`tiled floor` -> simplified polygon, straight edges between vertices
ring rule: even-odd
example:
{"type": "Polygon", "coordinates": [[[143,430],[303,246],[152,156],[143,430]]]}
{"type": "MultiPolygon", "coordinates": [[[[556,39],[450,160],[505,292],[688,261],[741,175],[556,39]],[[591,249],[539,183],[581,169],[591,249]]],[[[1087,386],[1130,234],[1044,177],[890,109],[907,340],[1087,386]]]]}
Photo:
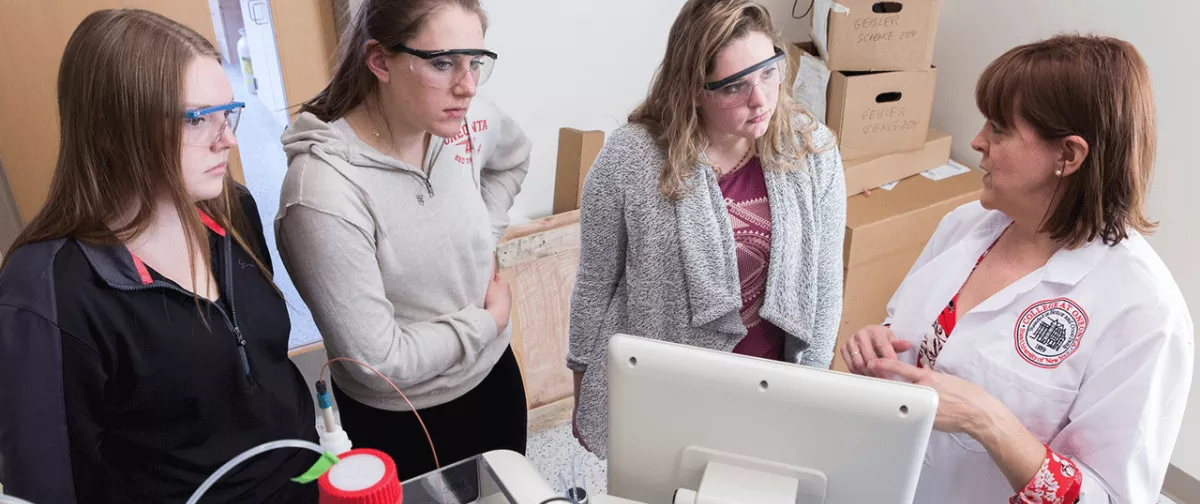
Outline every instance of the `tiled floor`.
{"type": "Polygon", "coordinates": [[[246,182],[258,205],[267,243],[275,269],[275,281],[286,298],[292,325],[290,344],[292,348],[321,340],[310,313],[297,292],[279,257],[275,241],[274,222],[279,206],[279,193],[288,167],[280,138],[285,126],[278,123],[266,107],[255,95],[246,92],[237,67],[226,67],[226,72],[234,89],[235,99],[246,103],[237,130],[238,143],[246,182]]]}

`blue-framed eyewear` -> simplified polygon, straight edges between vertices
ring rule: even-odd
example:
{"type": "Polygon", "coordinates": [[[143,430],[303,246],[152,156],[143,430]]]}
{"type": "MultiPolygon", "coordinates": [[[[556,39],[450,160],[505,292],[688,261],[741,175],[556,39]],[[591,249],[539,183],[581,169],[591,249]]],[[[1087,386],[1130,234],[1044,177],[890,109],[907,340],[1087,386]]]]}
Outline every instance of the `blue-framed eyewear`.
{"type": "Polygon", "coordinates": [[[212,146],[219,142],[227,126],[231,132],[235,132],[245,103],[236,101],[227,104],[185,111],[184,118],[183,139],[186,144],[205,147],[212,146]]]}

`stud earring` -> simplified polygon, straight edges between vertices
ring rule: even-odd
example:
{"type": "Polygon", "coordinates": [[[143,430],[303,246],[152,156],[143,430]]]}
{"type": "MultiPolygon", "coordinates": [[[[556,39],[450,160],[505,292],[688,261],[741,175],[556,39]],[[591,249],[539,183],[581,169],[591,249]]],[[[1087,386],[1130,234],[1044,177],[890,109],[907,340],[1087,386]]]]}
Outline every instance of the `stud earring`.
{"type": "Polygon", "coordinates": [[[1056,176],[1060,176],[1060,178],[1063,174],[1063,172],[1060,168],[1060,170],[1056,170],[1055,173],[1056,176]]]}

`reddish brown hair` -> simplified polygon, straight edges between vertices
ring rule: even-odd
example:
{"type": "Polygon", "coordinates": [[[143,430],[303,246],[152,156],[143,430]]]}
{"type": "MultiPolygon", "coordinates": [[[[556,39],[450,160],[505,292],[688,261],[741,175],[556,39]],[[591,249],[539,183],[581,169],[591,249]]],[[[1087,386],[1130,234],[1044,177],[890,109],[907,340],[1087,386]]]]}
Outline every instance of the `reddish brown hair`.
{"type": "Polygon", "coordinates": [[[250,254],[265,277],[272,278],[249,242],[255,236],[239,203],[234,182],[227,174],[220,197],[196,203],[189,197],[183,179],[181,153],[186,69],[197,58],[221,59],[213,44],[191,29],[164,16],[137,8],[95,11],[81,22],[67,43],[60,66],[57,90],[60,130],[58,158],[47,202],[15,240],[5,261],[16,248],[29,243],[68,237],[95,244],[116,245],[139,235],[149,227],[159,195],[170,194],[188,237],[189,262],[194,279],[196,268],[210,268],[207,233],[196,209],[201,209],[227,230],[236,242],[250,254]],[[205,264],[191,262],[197,251],[205,264]]]}
{"type": "Polygon", "coordinates": [[[990,64],[977,82],[976,101],[981,113],[1002,128],[1013,126],[1016,115],[1026,120],[1041,138],[1051,140],[1076,135],[1088,142],[1089,152],[1078,171],[1060,181],[1061,198],[1042,224],[1042,230],[1071,249],[1098,239],[1111,246],[1127,238],[1131,230],[1147,235],[1157,226],[1145,216],[1144,201],[1156,155],[1156,115],[1148,69],[1140,54],[1130,43],[1110,37],[1063,35],[1014,48],[990,64]]]}

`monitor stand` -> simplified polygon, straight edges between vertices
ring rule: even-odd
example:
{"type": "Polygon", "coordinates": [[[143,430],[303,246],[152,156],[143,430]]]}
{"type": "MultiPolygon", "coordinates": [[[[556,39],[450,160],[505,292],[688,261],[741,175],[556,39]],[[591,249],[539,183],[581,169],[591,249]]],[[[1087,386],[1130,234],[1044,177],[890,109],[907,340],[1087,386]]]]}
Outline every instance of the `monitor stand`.
{"type": "Polygon", "coordinates": [[[682,453],[679,482],[698,482],[695,490],[682,488],[677,491],[674,504],[737,503],[786,504],[824,504],[829,481],[824,473],[811,469],[689,445],[682,453]]]}

